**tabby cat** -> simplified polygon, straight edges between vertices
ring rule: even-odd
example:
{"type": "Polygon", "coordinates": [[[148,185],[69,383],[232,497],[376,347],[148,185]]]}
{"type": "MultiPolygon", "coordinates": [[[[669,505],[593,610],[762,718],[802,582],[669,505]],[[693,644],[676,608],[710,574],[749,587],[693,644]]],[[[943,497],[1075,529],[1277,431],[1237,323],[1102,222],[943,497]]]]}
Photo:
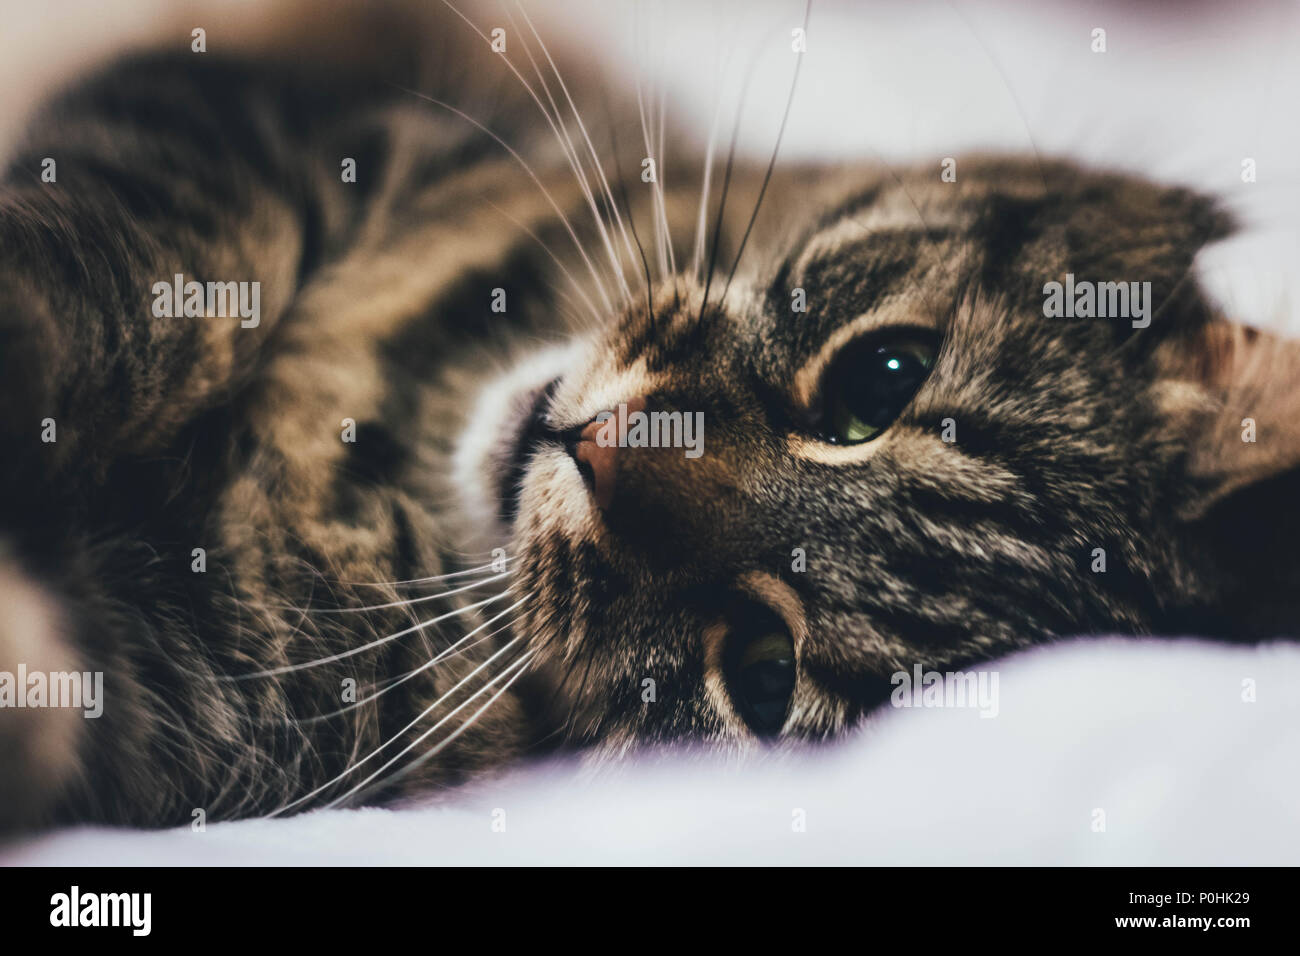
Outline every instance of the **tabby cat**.
{"type": "Polygon", "coordinates": [[[657,144],[658,181],[645,183],[635,102],[577,61],[552,71],[537,36],[519,21],[510,54],[496,53],[474,12],[380,15],[275,47],[134,54],[75,84],[42,109],[9,159],[0,204],[0,672],[103,674],[102,716],[70,707],[0,707],[0,824],[9,829],[76,821],[162,826],[428,793],[555,748],[578,748],[595,761],[653,744],[703,741],[739,751],[827,737],[852,726],[889,697],[893,672],[969,667],[1034,643],[1082,633],[1195,634],[1250,641],[1289,630],[1295,615],[1296,364],[1292,347],[1216,315],[1190,272],[1196,252],[1232,229],[1218,202],[1185,190],[1042,158],[961,157],[955,183],[930,161],[908,170],[714,163],[700,230],[703,152],[657,144]],[[1066,279],[1150,282],[1151,320],[1045,317],[1044,285],[1066,279]],[[258,283],[258,315],[184,311],[186,282],[258,283]],[[644,446],[618,422],[653,413],[702,424],[696,448],[644,446]]]}

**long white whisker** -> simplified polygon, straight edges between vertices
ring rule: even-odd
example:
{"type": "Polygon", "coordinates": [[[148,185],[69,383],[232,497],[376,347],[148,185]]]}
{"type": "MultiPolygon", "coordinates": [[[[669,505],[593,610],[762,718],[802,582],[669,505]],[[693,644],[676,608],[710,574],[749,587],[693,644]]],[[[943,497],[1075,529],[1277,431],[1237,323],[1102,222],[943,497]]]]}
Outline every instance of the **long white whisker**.
{"type": "Polygon", "coordinates": [[[630,260],[635,264],[636,258],[629,235],[597,151],[567,86],[544,41],[538,32],[522,3],[517,0],[517,5],[524,19],[537,41],[559,84],[590,153],[592,162],[614,216],[615,222],[620,232],[630,260]]]}
{"type": "MultiPolygon", "coordinates": [[[[565,149],[564,136],[532,86],[504,53],[497,54],[514,75],[537,106],[555,135],[562,151],[564,151],[581,189],[592,205],[592,211],[597,225],[604,237],[605,226],[592,201],[592,194],[582,168],[574,163],[565,149]]],[[[477,34],[484,43],[490,43],[488,36],[449,0],[442,0],[443,4],[453,12],[477,34]]],[[[615,273],[626,295],[630,295],[622,269],[614,256],[615,273]]],[[[601,281],[601,291],[607,307],[612,310],[612,305],[601,281]]],[[[612,247],[606,239],[607,249],[613,257],[612,247]]],[[[584,250],[583,257],[591,264],[584,250]]]]}
{"type": "Polygon", "coordinates": [[[446,591],[380,604],[339,608],[309,608],[301,609],[291,605],[279,606],[279,610],[300,610],[304,613],[319,614],[336,614],[357,613],[409,606],[453,596],[509,577],[513,572],[507,571],[446,591]]]}
{"type": "Polygon", "coordinates": [[[610,149],[614,164],[614,170],[620,190],[620,196],[627,211],[627,222],[636,250],[636,256],[642,266],[642,274],[647,303],[647,314],[652,322],[655,315],[652,283],[648,259],[636,228],[634,211],[628,193],[616,136],[615,123],[609,107],[609,102],[606,98],[605,103],[606,118],[610,140],[610,149]]]}
{"type": "Polygon", "coordinates": [[[390,784],[420,766],[441,750],[462,733],[505,692],[524,671],[535,655],[537,651],[527,651],[504,668],[464,701],[420,735],[366,778],[325,806],[332,809],[347,800],[368,785],[402,757],[424,741],[460,711],[470,704],[513,670],[518,672],[494,694],[465,722],[433,748],[423,754],[386,783],[390,784]]]}
{"type": "Polygon", "coordinates": [[[346,651],[303,663],[283,666],[244,674],[220,677],[219,680],[235,682],[251,679],[273,677],[283,674],[316,667],[348,658],[399,639],[410,634],[419,632],[428,627],[499,600],[509,593],[508,589],[499,594],[418,623],[406,629],[346,651]]]}
{"type": "MultiPolygon", "coordinates": [[[[338,775],[306,794],[272,812],[269,816],[276,816],[306,802],[335,785],[354,771],[362,766],[412,729],[453,694],[486,668],[512,646],[524,638],[522,634],[509,641],[414,718],[404,727],[360,760],[353,763],[338,775]]],[[[482,689],[444,717],[433,729],[455,714],[459,709],[474,699],[482,689]]],[[[340,800],[351,794],[345,794],[340,800]]]]}
{"type": "MultiPolygon", "coordinates": [[[[451,579],[498,570],[498,562],[494,561],[477,567],[435,576],[413,579],[390,581],[360,582],[343,580],[338,583],[354,586],[377,587],[387,587],[436,583],[451,579]]],[[[504,567],[518,558],[506,558],[500,563],[500,567],[504,567]]]]}
{"type": "Polygon", "coordinates": [[[478,641],[471,643],[468,647],[458,650],[466,641],[519,607],[528,599],[525,597],[469,632],[426,662],[372,694],[335,711],[299,720],[298,724],[305,724],[319,722],[341,715],[373,701],[439,663],[468,649],[474,647],[507,629],[514,623],[513,619],[501,627],[490,632],[478,641]]]}
{"type": "Polygon", "coordinates": [[[665,172],[664,156],[667,103],[666,83],[660,90],[659,101],[659,125],[656,146],[658,156],[656,169],[657,173],[656,180],[659,211],[663,224],[666,251],[670,276],[676,274],[675,255],[672,244],[671,231],[666,209],[665,172]]]}
{"type": "Polygon", "coordinates": [[[536,656],[536,651],[530,651],[523,655],[494,678],[493,683],[511,670],[518,669],[516,674],[512,677],[476,711],[450,734],[436,745],[421,755],[392,777],[389,783],[395,782],[424,764],[472,726],[487,709],[508,690],[513,683],[524,674],[528,666],[536,656]]]}
{"type": "Polygon", "coordinates": [[[559,314],[569,322],[569,328],[590,332],[602,326],[597,315],[597,322],[594,327],[590,321],[592,317],[583,311],[570,293],[552,283],[546,282],[546,287],[555,297],[559,314]]]}
{"type": "Polygon", "coordinates": [[[520,165],[536,185],[556,213],[591,274],[607,310],[613,311],[613,306],[603,282],[602,276],[589,256],[567,216],[532,168],[514,148],[501,137],[472,116],[444,101],[412,89],[395,84],[396,88],[445,109],[475,126],[504,148],[520,165]]]}
{"type": "Polygon", "coordinates": [[[537,236],[535,232],[489,200],[483,200],[490,206],[536,242],[559,268],[571,284],[598,324],[601,322],[601,314],[583,288],[570,271],[541,238],[537,236]]]}
{"type": "MultiPolygon", "coordinates": [[[[598,207],[595,194],[586,175],[585,165],[574,142],[545,76],[535,58],[523,32],[519,30],[513,16],[507,7],[506,14],[512,27],[519,36],[521,44],[553,112],[561,148],[577,175],[580,187],[588,204],[625,299],[631,298],[631,291],[626,280],[621,255],[616,252],[604,214],[598,207]]],[[[595,167],[598,176],[603,176],[597,156],[595,167]]],[[[535,28],[532,33],[537,36],[535,28]]]]}
{"type": "MultiPolygon", "coordinates": [[[[647,158],[653,158],[655,154],[652,144],[651,129],[647,117],[645,98],[641,80],[642,71],[638,65],[635,82],[635,90],[638,109],[638,116],[647,158]]],[[[658,270],[661,277],[668,275],[668,265],[663,242],[664,240],[655,202],[652,197],[651,206],[651,218],[655,229],[654,242],[658,270]]],[[[641,57],[640,26],[641,19],[639,7],[634,6],[633,23],[633,47],[639,62],[641,57]]],[[[655,180],[659,178],[656,160],[655,180]]]]}

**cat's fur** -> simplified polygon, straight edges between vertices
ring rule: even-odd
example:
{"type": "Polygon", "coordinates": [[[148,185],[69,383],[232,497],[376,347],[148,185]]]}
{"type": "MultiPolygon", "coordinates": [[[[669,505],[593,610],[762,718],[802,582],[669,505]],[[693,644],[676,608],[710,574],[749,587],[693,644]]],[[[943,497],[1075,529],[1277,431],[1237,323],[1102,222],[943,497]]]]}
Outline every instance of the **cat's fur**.
{"type": "MultiPolygon", "coordinates": [[[[10,827],[76,819],[159,825],[314,806],[344,794],[416,739],[397,771],[437,744],[446,748],[377,795],[446,785],[567,739],[609,754],[644,742],[706,739],[744,748],[754,741],[730,699],[721,661],[738,602],[768,607],[793,635],[800,672],[784,735],[818,738],[848,725],[887,696],[891,671],[968,665],[1038,640],[1091,631],[1266,637],[1292,626],[1297,590],[1289,498],[1296,449],[1291,348],[1228,327],[1203,301],[1190,271],[1197,249],[1230,229],[1212,200],[1181,190],[1038,159],[963,159],[958,183],[941,183],[938,168],[777,171],[733,284],[726,279],[764,170],[738,167],[708,306],[698,276],[641,278],[642,262],[624,261],[634,296],[603,310],[599,326],[571,314],[599,296],[556,213],[563,209],[588,251],[600,248],[584,199],[539,114],[489,50],[443,14],[406,37],[378,66],[295,49],[249,59],[170,53],[128,59],[78,85],[44,110],[10,161],[0,205],[0,483],[0,669],[104,671],[105,713],[0,710],[0,822],[10,827]],[[561,376],[545,410],[550,429],[566,433],[633,395],[706,417],[705,456],[642,448],[621,456],[614,505],[598,510],[563,444],[541,446],[521,475],[514,527],[500,525],[500,455],[473,450],[514,428],[511,392],[483,413],[481,386],[544,345],[573,341],[520,390],[561,376]],[[826,446],[809,427],[822,365],[850,334],[893,321],[933,328],[944,343],[930,379],[888,433],[865,446],[826,446]],[[1151,280],[1157,312],[1149,330],[1110,320],[1044,319],[1041,286],[1069,272],[1097,280],[1151,280]],[[150,288],[174,276],[262,282],[262,320],[154,318],[150,288]],[[344,710],[347,680],[363,700],[520,600],[512,625],[361,705],[344,710]],[[391,584],[484,566],[499,545],[513,556],[501,580],[427,603],[336,613],[481,582],[485,572],[425,587],[391,584]],[[410,89],[456,105],[526,154],[556,205],[498,142],[410,89]],[[523,678],[468,722],[527,651],[523,678]],[[412,625],[501,593],[506,597],[427,628],[412,625]],[[1243,417],[1258,420],[1258,443],[1240,442],[1243,417]],[[45,156],[58,159],[57,183],[38,178],[45,156]],[[357,159],[358,182],[341,182],[342,158],[357,159]],[[56,420],[57,442],[41,442],[43,418],[56,420]],[[495,288],[506,290],[507,312],[489,310],[495,288]],[[206,549],[206,572],[192,571],[192,548],[206,549]],[[793,289],[805,289],[808,311],[791,311],[793,289]],[[1093,549],[1106,549],[1107,572],[1093,573],[1093,549]],[[392,746],[340,778],[390,738],[392,746]]],[[[683,161],[667,201],[679,263],[687,259],[695,185],[683,161]]],[[[649,241],[649,190],[634,182],[639,238],[649,241]]],[[[610,174],[638,169],[640,152],[628,139],[610,174]]],[[[585,113],[606,158],[610,130],[585,113]]],[[[580,96],[598,81],[565,73],[580,96]]]]}

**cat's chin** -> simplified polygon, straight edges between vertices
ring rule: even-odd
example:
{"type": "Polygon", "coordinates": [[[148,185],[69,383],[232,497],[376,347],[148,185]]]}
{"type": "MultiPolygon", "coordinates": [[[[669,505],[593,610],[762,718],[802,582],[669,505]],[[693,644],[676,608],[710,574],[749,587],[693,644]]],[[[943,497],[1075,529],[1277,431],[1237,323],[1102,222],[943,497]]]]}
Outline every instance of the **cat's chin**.
{"type": "Polygon", "coordinates": [[[467,532],[473,539],[470,543],[480,547],[493,547],[507,540],[517,507],[518,487],[532,453],[541,437],[540,419],[546,400],[559,377],[574,367],[580,350],[577,344],[538,351],[482,388],[456,446],[453,462],[453,478],[463,510],[467,532]]]}

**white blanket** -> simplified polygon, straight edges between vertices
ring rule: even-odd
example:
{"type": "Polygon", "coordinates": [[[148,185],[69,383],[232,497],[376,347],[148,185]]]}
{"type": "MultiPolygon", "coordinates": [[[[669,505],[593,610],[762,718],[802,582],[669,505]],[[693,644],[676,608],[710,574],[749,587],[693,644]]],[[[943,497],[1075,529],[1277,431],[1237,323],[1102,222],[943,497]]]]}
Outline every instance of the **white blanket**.
{"type": "Polygon", "coordinates": [[[1082,640],[1028,652],[998,663],[998,715],[985,719],[977,708],[886,708],[852,739],[811,752],[776,754],[736,766],[699,754],[674,754],[595,774],[568,763],[536,767],[415,808],[318,811],[289,819],[244,821],[157,832],[82,828],[68,830],[0,850],[0,864],[75,865],[133,864],[660,864],[873,863],[900,864],[1300,864],[1300,645],[1281,642],[1252,649],[1189,641],[1082,640]]]}

